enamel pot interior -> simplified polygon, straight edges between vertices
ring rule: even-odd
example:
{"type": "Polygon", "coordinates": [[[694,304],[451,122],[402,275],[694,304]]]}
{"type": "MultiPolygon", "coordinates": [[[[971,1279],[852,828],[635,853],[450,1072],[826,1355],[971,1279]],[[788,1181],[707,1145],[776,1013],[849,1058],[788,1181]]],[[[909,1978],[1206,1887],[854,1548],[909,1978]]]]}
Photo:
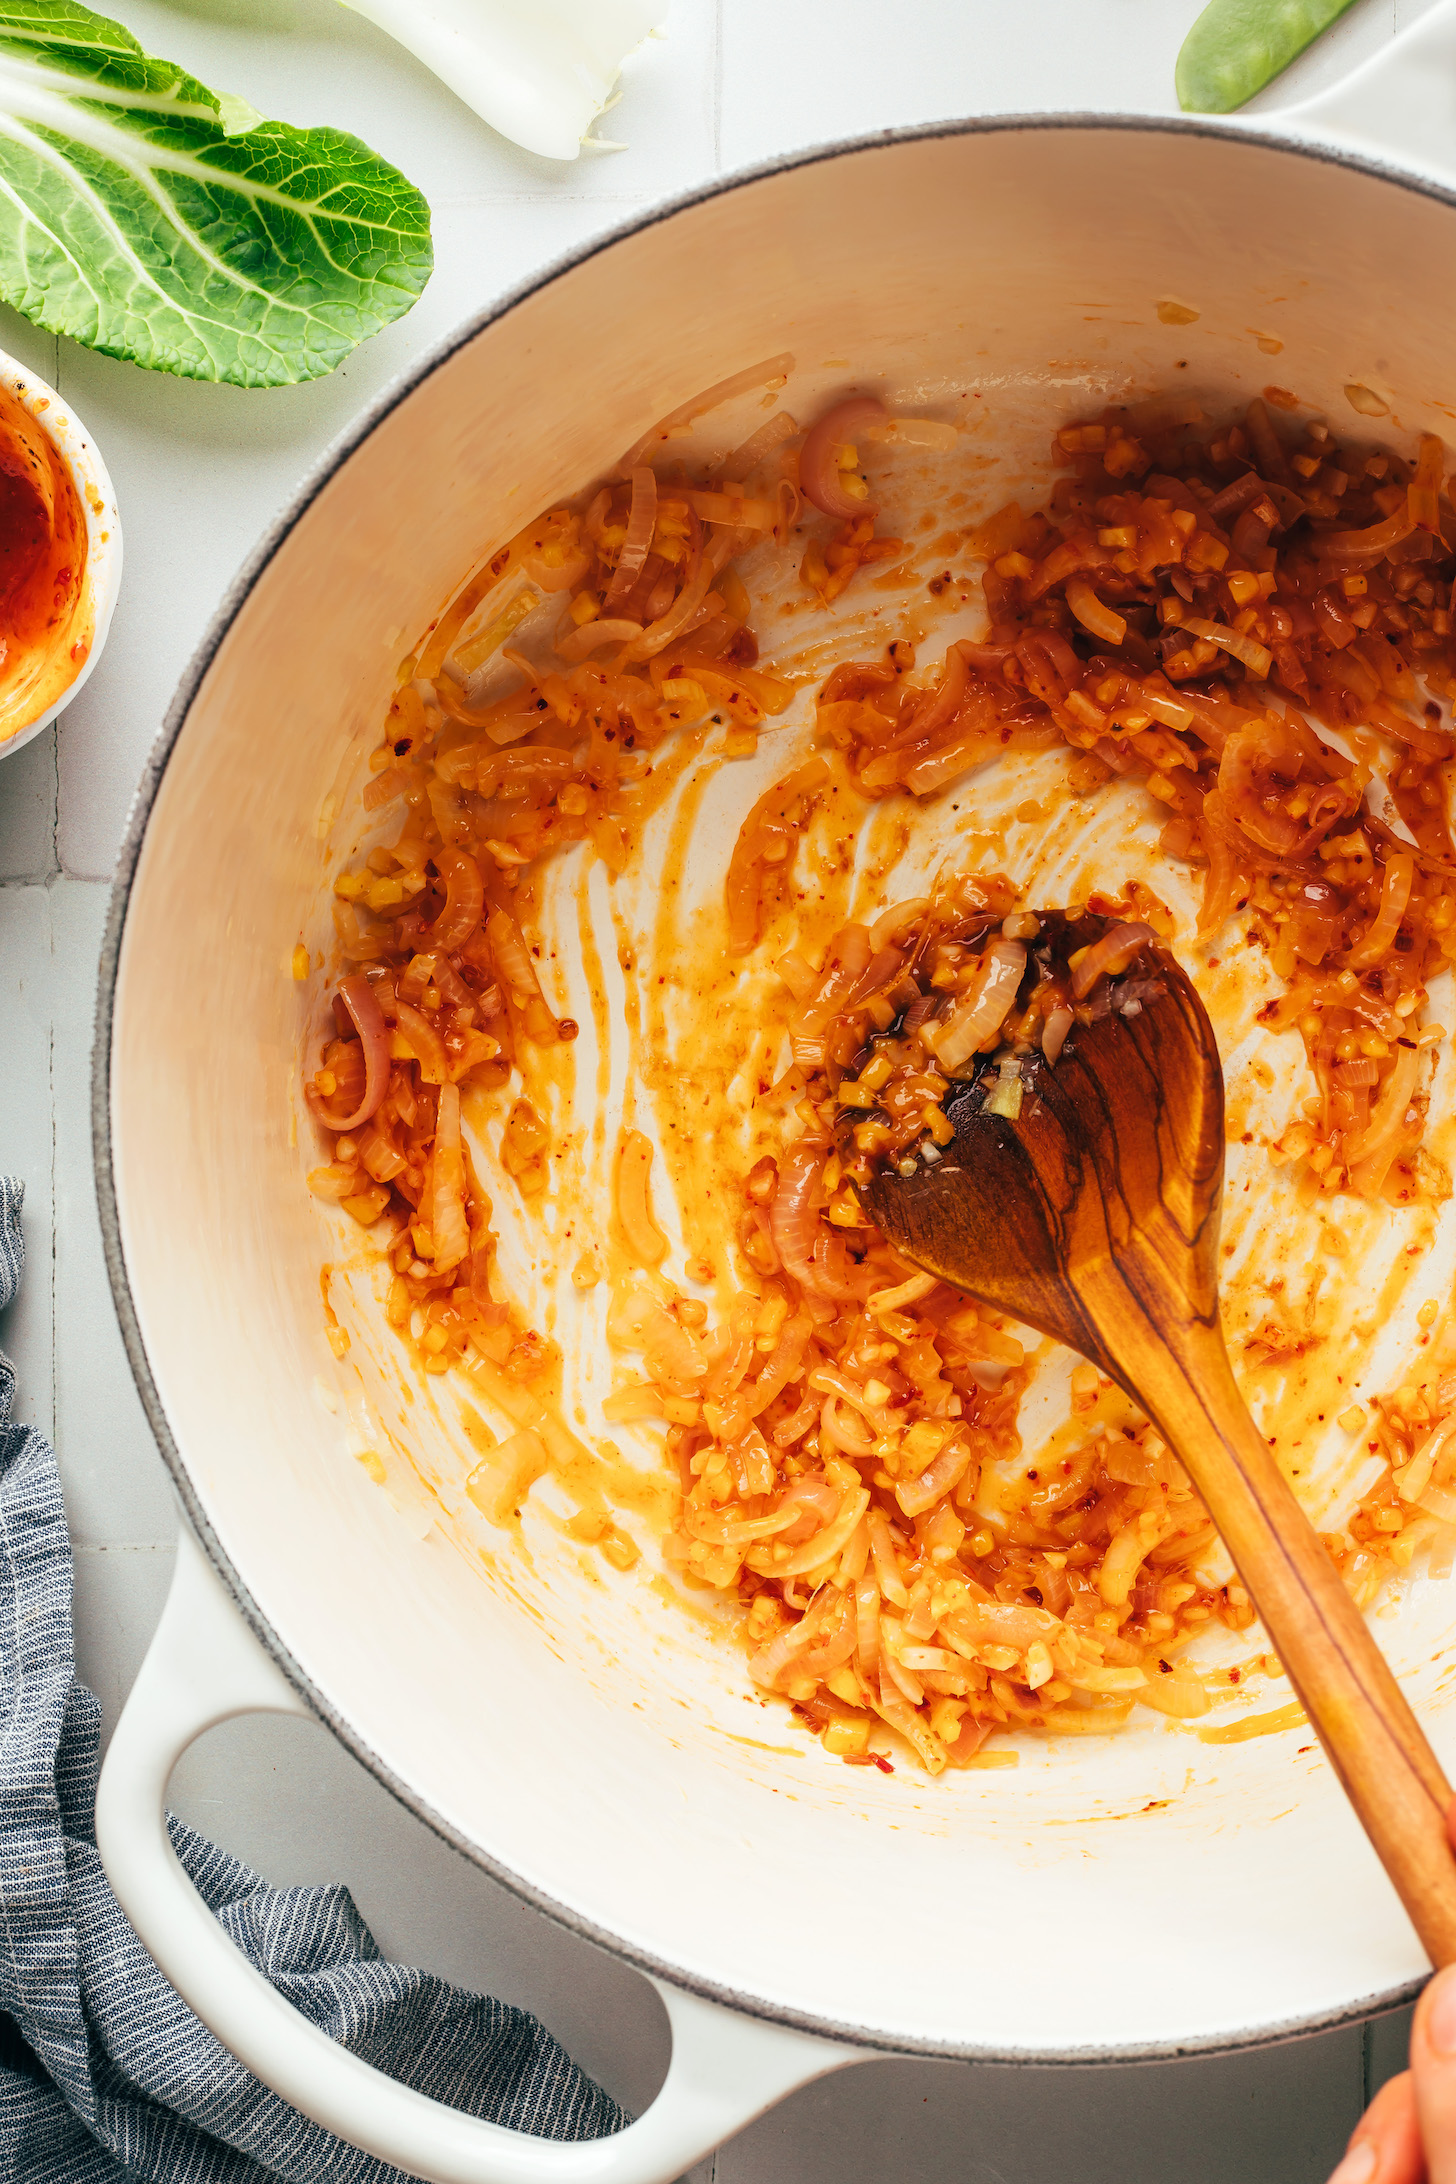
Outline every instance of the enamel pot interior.
{"type": "MultiPolygon", "coordinates": [[[[760,357],[795,352],[795,412],[848,385],[920,410],[975,403],[990,442],[1044,459],[1050,431],[1087,404],[1184,385],[1241,406],[1272,376],[1340,419],[1347,383],[1378,387],[1402,433],[1439,428],[1456,336],[1456,302],[1430,272],[1451,257],[1449,204],[1369,171],[1187,127],[1003,125],[868,144],[736,184],[643,225],[557,273],[439,355],[335,458],[253,565],[186,694],[135,832],[115,966],[108,1122],[119,1297],[143,1391],[193,1517],[248,1611],[351,1748],[457,1844],[526,1895],[638,1963],[764,2014],[908,2050],[1053,2059],[1214,2047],[1332,2021],[1396,1994],[1424,1969],[1420,1948],[1308,1732],[1213,1749],[1162,1724],[1031,1754],[1017,1771],[885,1776],[835,1763],[750,1697],[741,1659],[636,1572],[612,1583],[568,1555],[521,1558],[463,1504],[458,1485],[472,1458],[445,1390],[409,1385],[376,1316],[361,1312],[344,1362],[326,1346],[318,1277],[335,1231],[301,1183],[313,1155],[296,1085],[312,1008],[287,971],[298,939],[327,948],[330,868],[358,836],[358,794],[400,656],[483,552],[607,466],[672,404],[760,357]],[[424,1485],[381,1493],[355,1458],[368,1405],[414,1451],[424,1485]]],[[[1381,1632],[1447,1760],[1456,1758],[1447,1669],[1456,1594],[1427,1584],[1381,1632]]],[[[567,1347],[601,1348],[586,1318],[567,1347]]]]}

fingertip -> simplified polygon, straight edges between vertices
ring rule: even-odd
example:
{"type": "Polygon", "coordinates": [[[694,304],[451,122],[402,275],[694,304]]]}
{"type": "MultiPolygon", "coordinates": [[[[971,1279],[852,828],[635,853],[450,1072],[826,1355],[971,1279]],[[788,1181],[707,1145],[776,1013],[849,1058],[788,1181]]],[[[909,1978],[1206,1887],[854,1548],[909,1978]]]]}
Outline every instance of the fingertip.
{"type": "MultiPolygon", "coordinates": [[[[1456,2146],[1456,1965],[1439,1971],[1429,1981],[1416,2007],[1410,2039],[1410,2065],[1421,2139],[1428,2153],[1430,2175],[1442,2184],[1449,2184],[1452,2177],[1451,2149],[1456,2146]]],[[[1377,2184],[1386,2184],[1382,2173],[1377,2184]]]]}
{"type": "MultiPolygon", "coordinates": [[[[1443,1968],[1432,1976],[1418,2002],[1413,2033],[1413,2049],[1424,2046],[1437,2066],[1456,2061],[1456,1965],[1443,1968]]],[[[1413,2064],[1419,2076],[1419,2056],[1413,2052],[1413,2064]]]]}
{"type": "Polygon", "coordinates": [[[1424,2184],[1427,2177],[1411,2073],[1404,2072],[1384,2084],[1357,2125],[1344,2158],[1334,2172],[1328,2184],[1424,2184]]]}
{"type": "Polygon", "coordinates": [[[1352,2142],[1347,2152],[1328,2180],[1328,2184],[1374,2184],[1379,2164],[1378,2150],[1368,2138],[1362,2137],[1352,2142]]]}

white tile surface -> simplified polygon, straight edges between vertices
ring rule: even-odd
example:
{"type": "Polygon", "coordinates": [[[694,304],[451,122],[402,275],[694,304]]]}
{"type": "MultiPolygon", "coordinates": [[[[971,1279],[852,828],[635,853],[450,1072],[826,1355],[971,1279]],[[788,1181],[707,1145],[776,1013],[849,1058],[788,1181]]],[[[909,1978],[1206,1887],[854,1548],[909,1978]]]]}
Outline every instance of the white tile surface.
{"type": "Polygon", "coordinates": [[[0,782],[0,881],[46,881],[56,869],[57,773],[57,729],[52,727],[5,759],[0,782]]]}
{"type": "Polygon", "coordinates": [[[800,144],[968,114],[1080,110],[1088,106],[1134,112],[1174,109],[1173,63],[1187,29],[1199,12],[1201,0],[1103,0],[1029,0],[1012,7],[999,0],[924,0],[889,17],[881,0],[800,0],[789,8],[774,0],[727,0],[723,21],[722,146],[725,166],[759,160],[800,144]]]}
{"type": "Polygon", "coordinates": [[[170,1541],[176,1521],[173,1495],[125,1361],[102,1255],[91,1158],[90,1073],[97,961],[109,894],[105,886],[61,879],[49,889],[57,970],[53,1024],[53,1090],[56,1220],[54,1282],[57,1307],[55,1350],[55,1399],[57,1442],[72,1538],[78,1546],[170,1541]]]}
{"type": "Polygon", "coordinates": [[[1253,2054],[1186,2063],[1112,2068],[1027,2070],[942,2063],[876,2062],[799,2092],[718,2153],[715,2184],[886,2184],[891,2180],[954,2180],[954,2184],[1257,2184],[1322,2184],[1344,2147],[1361,2106],[1361,2035],[1354,2029],[1253,2054]]]}
{"type": "Polygon", "coordinates": [[[1366,2029],[1366,2095],[1367,2101],[1390,2078],[1405,2070],[1407,2066],[1412,2010],[1408,2008],[1392,2012],[1370,2021],[1366,2029]]]}
{"type": "MultiPolygon", "coordinates": [[[[430,195],[434,208],[438,272],[418,309],[323,384],[260,396],[135,372],[53,341],[0,310],[0,343],[64,389],[102,444],[121,494],[128,566],[108,652],[59,733],[0,765],[0,1024],[6,1038],[0,1164],[27,1179],[28,1288],[0,1332],[22,1371],[21,1414],[55,1428],[75,1540],[77,1661],[113,1724],[161,1608],[172,1563],[172,1494],[126,1370],[102,1266],[91,1173],[87,1102],[96,959],[110,875],[133,787],[176,680],[236,567],[318,454],[393,374],[462,318],[596,231],[718,169],[857,131],[960,114],[1038,109],[1170,110],[1173,56],[1200,0],[931,0],[893,9],[869,0],[675,0],[670,34],[635,58],[606,131],[632,147],[561,168],[505,147],[381,33],[331,0],[124,0],[127,23],[153,48],[281,118],[345,125],[394,158],[430,195]]],[[[885,2060],[801,2093],[694,2172],[693,2184],[1103,2184],[1299,2184],[1325,2176],[1367,2093],[1403,2064],[1405,2015],[1369,2027],[1254,2055],[1129,2070],[1025,2073],[885,2060]]],[[[522,1906],[421,1828],[319,1728],[262,1720],[215,1732],[188,1757],[173,1789],[178,1809],[279,1882],[346,1878],[386,1951],[536,2008],[604,2084],[634,2106],[648,2099],[667,2058],[663,2017],[646,1983],[522,1906]]],[[[1343,23],[1264,103],[1287,103],[1350,65],[1429,0],[1359,0],[1343,23]]]]}
{"type": "Polygon", "coordinates": [[[0,1345],[16,1364],[19,1380],[14,1407],[16,1420],[54,1432],[53,1271],[53,1193],[51,1000],[54,987],[50,901],[45,886],[0,886],[0,1024],[4,1040],[4,1092],[0,1094],[0,1169],[24,1179],[22,1224],[27,1260],[27,1273],[18,1300],[0,1316],[0,1345]]]}
{"type": "Polygon", "coordinates": [[[103,1710],[103,1742],[108,1742],[165,1602],[176,1556],[172,1538],[152,1542],[85,1545],[73,1540],[73,1613],[76,1668],[79,1680],[97,1695],[103,1710]]]}

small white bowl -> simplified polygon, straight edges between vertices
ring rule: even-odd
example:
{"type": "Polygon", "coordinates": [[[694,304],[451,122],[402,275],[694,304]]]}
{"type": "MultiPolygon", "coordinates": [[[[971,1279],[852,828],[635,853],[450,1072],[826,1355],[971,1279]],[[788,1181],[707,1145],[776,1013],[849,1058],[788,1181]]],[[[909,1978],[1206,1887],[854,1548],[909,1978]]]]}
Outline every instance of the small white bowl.
{"type": "Polygon", "coordinates": [[[62,692],[32,720],[0,740],[0,759],[7,758],[38,735],[67,707],[93,671],[103,649],[120,585],[122,566],[122,532],[114,488],[95,444],[70,405],[36,374],[0,350],[0,386],[27,412],[51,441],[66,466],[85,513],[87,532],[87,568],[76,617],[92,629],[88,654],[62,692]]]}

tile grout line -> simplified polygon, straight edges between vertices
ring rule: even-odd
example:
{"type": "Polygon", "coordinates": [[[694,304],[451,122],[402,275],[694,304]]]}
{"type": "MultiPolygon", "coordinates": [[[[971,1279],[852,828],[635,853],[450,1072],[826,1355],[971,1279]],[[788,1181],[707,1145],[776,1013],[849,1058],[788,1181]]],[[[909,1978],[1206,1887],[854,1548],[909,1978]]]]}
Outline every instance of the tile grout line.
{"type": "Polygon", "coordinates": [[[154,1540],[72,1540],[72,1555],[127,1554],[172,1554],[175,1550],[175,1538],[154,1540]]]}
{"type": "Polygon", "coordinates": [[[61,867],[59,846],[60,812],[59,735],[53,731],[51,742],[51,765],[53,789],[53,801],[50,837],[50,859],[47,882],[59,875],[61,867]]]}
{"type": "Polygon", "coordinates": [[[59,1215],[56,1098],[56,1036],[54,998],[57,988],[55,974],[55,917],[49,884],[45,889],[45,910],[50,971],[47,1017],[47,1089],[49,1128],[49,1259],[48,1282],[49,1336],[49,1413],[51,1446],[55,1449],[59,1424],[58,1359],[59,1334],[58,1315],[58,1243],[59,1215]]]}

